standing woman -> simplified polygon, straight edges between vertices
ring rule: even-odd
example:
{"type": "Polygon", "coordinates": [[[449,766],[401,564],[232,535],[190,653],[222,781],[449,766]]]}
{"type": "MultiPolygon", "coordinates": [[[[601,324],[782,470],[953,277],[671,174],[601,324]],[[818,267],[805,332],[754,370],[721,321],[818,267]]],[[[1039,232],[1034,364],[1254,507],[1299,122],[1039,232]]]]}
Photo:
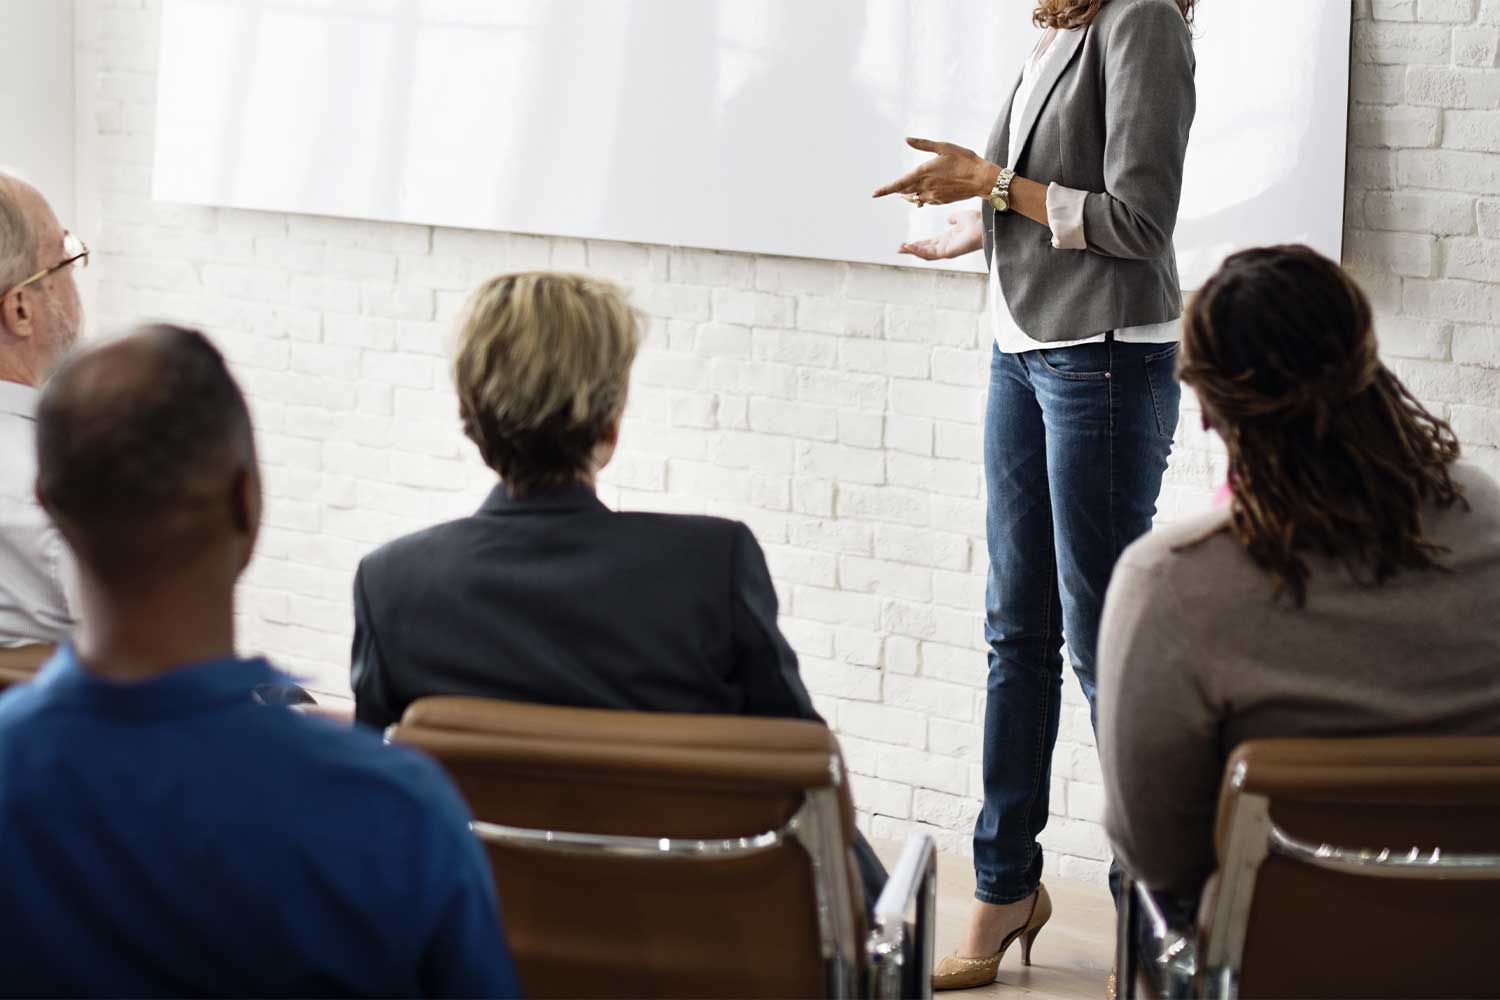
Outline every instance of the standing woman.
{"type": "Polygon", "coordinates": [[[1007,948],[1019,938],[1024,962],[1052,910],[1041,877],[1040,834],[1048,818],[1051,760],[1059,724],[1064,638],[1084,693],[1094,711],[1096,642],[1103,601],[1115,562],[1126,546],[1150,529],[1178,418],[1179,391],[1174,375],[1182,303],[1173,242],[1189,134],[1196,107],[1191,20],[1196,0],[1041,0],[1034,19],[1044,29],[1012,100],[1003,107],[985,157],[949,143],[908,140],[936,157],[875,195],[901,194],[918,206],[984,198],[982,212],[959,213],[943,237],[902,246],[902,251],[926,259],[951,259],[984,247],[988,260],[994,340],[984,438],[989,567],[985,633],[990,647],[983,772],[985,801],[975,831],[976,901],[959,951],[938,963],[933,984],[943,990],[991,983],[1007,948]]]}

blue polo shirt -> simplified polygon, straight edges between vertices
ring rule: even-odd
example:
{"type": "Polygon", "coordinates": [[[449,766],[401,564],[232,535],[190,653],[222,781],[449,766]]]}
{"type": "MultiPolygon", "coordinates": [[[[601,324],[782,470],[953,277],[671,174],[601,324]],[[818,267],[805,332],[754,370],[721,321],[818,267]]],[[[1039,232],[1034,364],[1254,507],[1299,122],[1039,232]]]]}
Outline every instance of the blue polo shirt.
{"type": "Polygon", "coordinates": [[[419,754],[383,744],[377,736],[259,703],[254,689],[288,681],[262,660],[225,660],[192,665],[146,683],[118,684],[88,674],[65,646],[33,681],[0,697],[0,991],[7,994],[513,996],[519,988],[501,931],[488,864],[467,827],[467,808],[438,766],[419,754]]]}

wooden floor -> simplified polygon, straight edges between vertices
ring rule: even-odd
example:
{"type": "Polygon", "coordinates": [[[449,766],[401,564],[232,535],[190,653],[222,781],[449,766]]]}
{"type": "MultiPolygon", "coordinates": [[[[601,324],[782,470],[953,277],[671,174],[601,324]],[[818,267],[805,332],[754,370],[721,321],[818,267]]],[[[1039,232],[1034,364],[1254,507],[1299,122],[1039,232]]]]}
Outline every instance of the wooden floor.
{"type": "MultiPolygon", "coordinates": [[[[1023,967],[1018,946],[1006,955],[994,986],[938,995],[960,1000],[1023,996],[1064,1000],[1099,1000],[1103,997],[1114,950],[1114,908],[1106,888],[1050,878],[1045,882],[1054,904],[1054,915],[1037,939],[1033,952],[1033,967],[1023,967]]],[[[939,855],[936,951],[939,957],[955,950],[973,898],[974,879],[971,863],[966,859],[949,855],[939,855]]],[[[899,854],[899,845],[875,843],[878,854],[891,866],[899,854]]]]}

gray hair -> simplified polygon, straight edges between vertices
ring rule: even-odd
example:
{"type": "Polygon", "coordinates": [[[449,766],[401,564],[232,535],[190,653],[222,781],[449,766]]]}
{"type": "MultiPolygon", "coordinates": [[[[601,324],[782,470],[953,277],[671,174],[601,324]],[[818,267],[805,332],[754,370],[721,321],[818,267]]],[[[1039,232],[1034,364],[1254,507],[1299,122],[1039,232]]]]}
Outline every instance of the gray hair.
{"type": "Polygon", "coordinates": [[[17,195],[17,180],[11,175],[0,172],[0,294],[7,292],[34,272],[39,251],[37,233],[23,210],[17,195]]]}

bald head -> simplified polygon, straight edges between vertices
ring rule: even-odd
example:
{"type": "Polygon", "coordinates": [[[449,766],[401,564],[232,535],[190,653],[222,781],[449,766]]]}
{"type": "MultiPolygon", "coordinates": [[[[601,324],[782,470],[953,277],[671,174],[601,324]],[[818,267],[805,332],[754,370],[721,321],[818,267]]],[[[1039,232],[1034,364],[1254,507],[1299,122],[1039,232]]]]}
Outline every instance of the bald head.
{"type": "Polygon", "coordinates": [[[168,566],[185,564],[208,550],[243,551],[236,573],[248,559],[259,514],[258,482],[251,426],[246,404],[219,351],[199,332],[171,326],[150,326],[69,359],[46,385],[37,413],[38,496],[70,542],[82,564],[104,581],[137,579],[168,566]]]}

